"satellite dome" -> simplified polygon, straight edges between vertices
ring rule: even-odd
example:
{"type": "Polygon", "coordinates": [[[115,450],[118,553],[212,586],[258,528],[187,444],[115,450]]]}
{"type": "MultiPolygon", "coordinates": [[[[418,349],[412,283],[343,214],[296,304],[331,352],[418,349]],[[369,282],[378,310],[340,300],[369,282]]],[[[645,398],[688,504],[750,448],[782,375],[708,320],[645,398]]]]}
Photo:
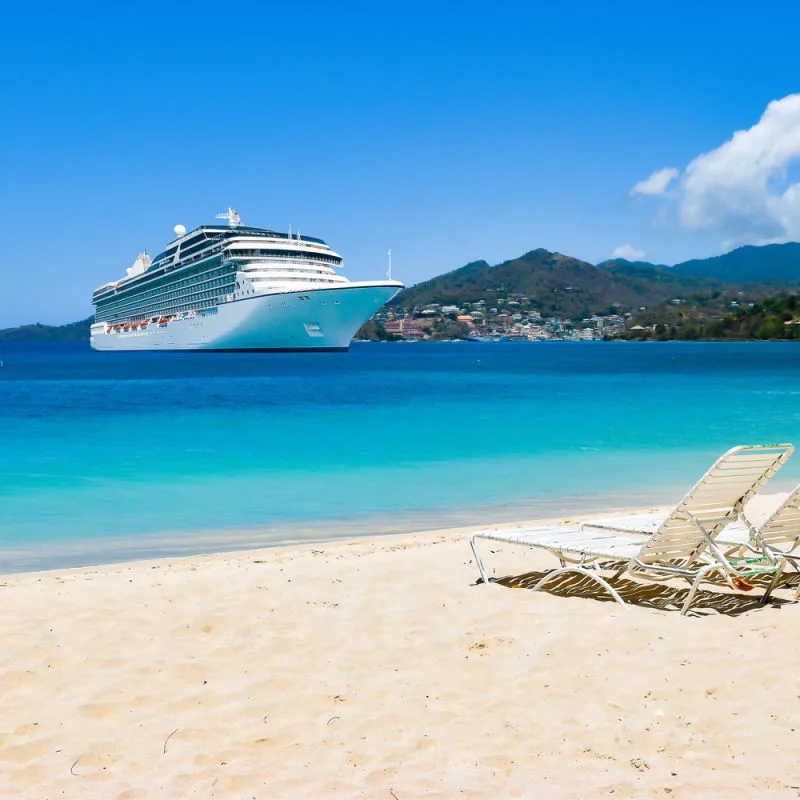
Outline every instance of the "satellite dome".
{"type": "Polygon", "coordinates": [[[186,230],[185,226],[179,224],[174,226],[173,230],[176,238],[181,238],[186,234],[186,230]]]}

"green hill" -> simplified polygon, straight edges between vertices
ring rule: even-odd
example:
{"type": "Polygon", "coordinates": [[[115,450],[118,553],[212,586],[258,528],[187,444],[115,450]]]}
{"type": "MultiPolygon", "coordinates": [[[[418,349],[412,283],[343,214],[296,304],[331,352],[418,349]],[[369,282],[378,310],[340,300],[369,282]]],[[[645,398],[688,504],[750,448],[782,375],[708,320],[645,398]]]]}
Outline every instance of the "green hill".
{"type": "Polygon", "coordinates": [[[390,307],[422,306],[435,303],[443,305],[483,302],[490,304],[498,298],[513,294],[525,295],[530,301],[530,306],[545,315],[574,318],[596,313],[606,313],[613,308],[624,311],[657,304],[681,294],[712,290],[720,286],[719,281],[680,275],[669,270],[617,261],[598,266],[558,253],[537,249],[518,258],[493,266],[484,261],[478,261],[404,290],[390,303],[390,307]]]}
{"type": "MultiPolygon", "coordinates": [[[[761,246],[746,246],[716,257],[686,261],[673,267],[615,259],[596,265],[565,255],[541,249],[533,250],[517,258],[492,266],[482,259],[404,290],[389,304],[389,308],[424,306],[433,304],[461,306],[482,301],[491,307],[497,299],[514,294],[528,298],[527,308],[540,311],[543,315],[574,319],[597,313],[637,311],[642,306],[652,309],[677,298],[688,300],[690,306],[703,307],[706,312],[719,313],[735,299],[752,302],[782,290],[795,290],[800,284],[800,242],[761,246]],[[739,294],[744,287],[747,298],[739,294]]],[[[90,318],[64,326],[28,325],[0,331],[0,341],[63,342],[89,340],[90,318]]]]}
{"type": "Polygon", "coordinates": [[[637,314],[631,320],[632,325],[620,334],[620,338],[638,340],[644,339],[655,340],[800,340],[800,295],[784,293],[755,300],[745,294],[738,302],[725,304],[712,300],[699,304],[662,305],[637,314]]]}
{"type": "Polygon", "coordinates": [[[694,259],[676,264],[671,267],[643,262],[630,262],[620,259],[604,262],[598,265],[608,269],[610,265],[625,264],[645,269],[655,268],[672,272],[685,276],[716,279],[732,284],[777,282],[783,284],[800,285],[800,243],[790,242],[789,243],[758,246],[746,246],[738,248],[722,255],[703,259],[694,259]]]}
{"type": "Polygon", "coordinates": [[[93,316],[81,321],[60,326],[53,326],[38,324],[34,324],[0,330],[0,342],[65,342],[88,341],[90,334],[90,327],[93,321],[93,316]]]}
{"type": "Polygon", "coordinates": [[[683,275],[714,277],[730,283],[765,282],[785,282],[800,283],[800,243],[791,243],[741,247],[723,255],[705,259],[696,259],[676,264],[672,269],[683,275]]]}
{"type": "Polygon", "coordinates": [[[600,266],[640,287],[641,291],[651,290],[654,285],[670,298],[686,294],[717,289],[724,285],[723,280],[701,276],[692,276],[676,273],[672,268],[639,262],[628,262],[624,258],[605,262],[600,266]]]}

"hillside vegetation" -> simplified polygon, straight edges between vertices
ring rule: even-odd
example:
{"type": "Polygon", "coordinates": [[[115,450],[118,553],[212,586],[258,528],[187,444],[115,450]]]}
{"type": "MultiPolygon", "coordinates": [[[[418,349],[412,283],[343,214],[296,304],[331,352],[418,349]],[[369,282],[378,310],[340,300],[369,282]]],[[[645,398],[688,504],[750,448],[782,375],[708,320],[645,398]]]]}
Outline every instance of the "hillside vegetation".
{"type": "Polygon", "coordinates": [[[624,262],[608,262],[608,267],[601,267],[558,253],[538,249],[492,267],[486,261],[478,261],[404,290],[388,305],[391,309],[435,304],[458,305],[483,301],[490,305],[499,296],[518,294],[529,298],[531,306],[546,316],[576,318],[614,311],[629,311],[644,306],[655,305],[682,293],[716,289],[720,281],[678,275],[666,270],[648,266],[642,267],[624,262]]]}
{"type": "Polygon", "coordinates": [[[800,243],[789,242],[787,243],[758,246],[744,246],[718,256],[681,262],[670,267],[646,262],[628,262],[621,259],[602,262],[599,266],[610,269],[616,264],[628,264],[642,269],[655,268],[683,276],[709,278],[732,284],[772,283],[800,285],[800,243]]]}
{"type": "Polygon", "coordinates": [[[763,298],[759,301],[751,303],[744,302],[733,309],[715,313],[713,301],[704,305],[685,305],[661,307],[638,315],[632,320],[632,324],[621,338],[632,339],[667,340],[800,340],[800,295],[793,293],[763,298]]]}
{"type": "Polygon", "coordinates": [[[88,341],[90,336],[90,327],[93,321],[93,316],[80,321],[60,326],[43,325],[39,323],[0,330],[0,342],[65,342],[88,341]]]}
{"type": "MultiPolygon", "coordinates": [[[[629,327],[659,328],[659,336],[694,337],[713,335],[747,337],[776,324],[768,319],[773,312],[762,308],[765,318],[756,324],[750,311],[745,322],[741,309],[776,295],[789,298],[800,288],[800,242],[760,246],[746,246],[717,257],[687,261],[671,267],[615,259],[596,265],[566,255],[538,248],[494,267],[482,259],[404,290],[383,310],[382,315],[433,305],[466,307],[482,302],[491,308],[500,298],[524,297],[524,308],[539,312],[545,318],[559,317],[565,320],[580,320],[595,314],[634,314],[629,327]]],[[[64,326],[28,325],[0,331],[0,341],[70,342],[88,340],[91,318],[64,326]]],[[[391,338],[381,326],[381,315],[363,327],[356,337],[391,338]]],[[[779,338],[791,336],[785,330],[779,338]]]]}
{"type": "Polygon", "coordinates": [[[732,283],[771,282],[781,282],[800,283],[800,243],[791,243],[741,247],[723,255],[709,258],[692,260],[676,264],[672,269],[683,275],[713,277],[732,283]]]}

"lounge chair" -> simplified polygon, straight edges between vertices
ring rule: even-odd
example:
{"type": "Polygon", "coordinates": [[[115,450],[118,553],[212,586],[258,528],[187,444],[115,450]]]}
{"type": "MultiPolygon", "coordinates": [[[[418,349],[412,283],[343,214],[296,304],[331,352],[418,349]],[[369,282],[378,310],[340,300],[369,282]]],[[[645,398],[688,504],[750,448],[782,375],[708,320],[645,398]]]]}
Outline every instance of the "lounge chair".
{"type": "MultiPolygon", "coordinates": [[[[743,511],[739,519],[730,522],[716,537],[716,542],[727,548],[745,548],[755,552],[765,552],[765,548],[792,561],[800,561],[800,552],[794,553],[800,543],[800,485],[798,485],[782,504],[759,526],[755,526],[743,511]]],[[[585,520],[580,524],[584,530],[636,533],[643,535],[650,535],[656,531],[668,514],[664,512],[647,512],[629,515],[585,520]]]]}
{"type": "MultiPolygon", "coordinates": [[[[767,557],[783,557],[799,571],[800,552],[795,552],[800,544],[800,486],[799,484],[760,526],[754,526],[745,513],[741,512],[739,518],[727,525],[714,539],[728,554],[737,551],[742,554],[748,551],[767,557]]],[[[585,529],[630,533],[653,534],[666,517],[665,513],[652,512],[633,515],[586,520],[580,525],[585,529]]]]}
{"type": "Polygon", "coordinates": [[[800,484],[773,513],[757,528],[752,525],[746,515],[742,514],[741,520],[728,526],[718,535],[718,541],[725,546],[739,545],[752,551],[766,555],[772,554],[786,559],[797,569],[800,553],[794,552],[800,543],[800,484]]]}
{"type": "Polygon", "coordinates": [[[726,556],[715,543],[715,539],[726,525],[739,517],[742,507],[775,473],[793,452],[793,445],[738,446],[726,452],[666,517],[662,518],[653,532],[630,533],[589,526],[561,526],[485,530],[472,535],[470,542],[482,580],[488,582],[487,574],[476,547],[476,540],[482,538],[547,550],[559,558],[561,566],[545,574],[532,588],[536,591],[565,573],[578,573],[594,581],[608,591],[617,602],[624,606],[622,598],[600,571],[613,571],[612,579],[626,573],[633,577],[657,582],[677,577],[686,578],[692,586],[680,612],[686,614],[701,582],[715,575],[722,577],[734,588],[749,590],[754,587],[747,579],[762,574],[773,575],[762,601],[766,602],[786,562],[782,559],[733,559],[726,556]]]}

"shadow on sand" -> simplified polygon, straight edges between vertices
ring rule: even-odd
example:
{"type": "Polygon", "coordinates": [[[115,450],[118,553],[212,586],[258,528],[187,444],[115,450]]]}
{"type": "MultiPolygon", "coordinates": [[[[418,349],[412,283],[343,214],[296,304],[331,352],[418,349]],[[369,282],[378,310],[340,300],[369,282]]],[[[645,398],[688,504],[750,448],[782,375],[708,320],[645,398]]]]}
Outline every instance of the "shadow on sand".
{"type": "MultiPolygon", "coordinates": [[[[772,595],[766,604],[762,604],[761,598],[769,583],[768,579],[754,580],[756,587],[748,593],[734,592],[725,584],[718,584],[720,591],[715,591],[711,584],[703,584],[690,607],[689,614],[705,616],[714,613],[736,616],[761,608],[778,608],[784,605],[792,605],[793,601],[772,595]]],[[[627,605],[637,606],[664,611],[675,611],[679,612],[690,590],[675,583],[640,583],[627,578],[619,578],[612,584],[627,605]]],[[[559,597],[575,597],[615,603],[614,598],[594,581],[576,573],[566,573],[539,590],[559,597]]],[[[490,581],[508,588],[531,590],[550,570],[495,578],[490,581]]],[[[800,581],[800,573],[793,572],[781,577],[775,591],[786,590],[796,591],[800,581]]]]}

